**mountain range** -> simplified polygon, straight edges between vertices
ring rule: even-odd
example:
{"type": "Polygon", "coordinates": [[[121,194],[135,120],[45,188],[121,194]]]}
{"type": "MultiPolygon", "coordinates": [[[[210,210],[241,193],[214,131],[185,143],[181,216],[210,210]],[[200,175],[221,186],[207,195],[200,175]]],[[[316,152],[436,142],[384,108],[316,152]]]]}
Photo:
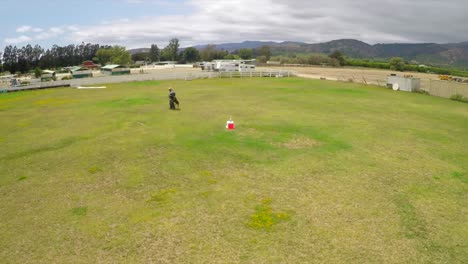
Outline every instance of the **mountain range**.
{"type": "MultiPolygon", "coordinates": [[[[468,42],[441,44],[431,43],[399,44],[376,44],[372,45],[358,40],[350,39],[341,39],[322,43],[311,44],[300,42],[274,42],[252,41],[246,41],[239,43],[235,43],[215,44],[216,48],[226,50],[231,52],[237,50],[247,48],[251,49],[263,46],[269,46],[273,55],[311,54],[309,53],[329,54],[336,50],[341,51],[347,58],[382,60],[387,60],[393,57],[401,57],[406,60],[420,64],[446,66],[462,68],[468,67],[468,42]]],[[[200,50],[208,45],[193,46],[200,50]]],[[[141,52],[144,49],[137,49],[141,52]]],[[[130,52],[134,53],[135,49],[130,52]]]]}

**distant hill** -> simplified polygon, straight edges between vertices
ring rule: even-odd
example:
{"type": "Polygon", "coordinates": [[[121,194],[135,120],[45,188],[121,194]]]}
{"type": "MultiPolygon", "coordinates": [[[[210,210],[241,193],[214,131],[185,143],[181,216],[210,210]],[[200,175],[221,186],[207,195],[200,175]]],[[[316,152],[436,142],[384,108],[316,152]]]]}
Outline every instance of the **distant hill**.
{"type": "Polygon", "coordinates": [[[138,48],[136,49],[129,49],[128,52],[132,55],[136,54],[137,53],[149,52],[150,50],[150,48],[138,48]]]}
{"type": "MultiPolygon", "coordinates": [[[[251,41],[245,41],[241,43],[235,43],[215,44],[209,44],[211,45],[215,45],[217,49],[224,50],[226,50],[230,52],[237,50],[246,48],[251,49],[260,47],[264,45],[271,46],[273,46],[277,44],[276,42],[271,42],[251,41]]],[[[204,48],[209,45],[200,45],[198,46],[194,46],[194,48],[199,49],[199,50],[204,48]]]]}
{"type": "MultiPolygon", "coordinates": [[[[299,42],[276,42],[246,41],[239,43],[214,44],[217,49],[226,50],[230,52],[245,48],[254,49],[266,45],[271,47],[271,50],[274,55],[283,55],[312,53],[329,54],[336,50],[342,52],[346,57],[362,59],[373,59],[386,60],[392,57],[401,57],[406,60],[422,64],[447,66],[456,67],[468,67],[468,42],[443,44],[427,43],[405,44],[379,44],[371,45],[361,41],[352,39],[342,39],[321,43],[311,44],[299,42]]],[[[203,49],[208,45],[193,46],[198,49],[203,49]]],[[[139,53],[150,49],[137,49],[139,53]]],[[[130,52],[135,54],[135,49],[130,52]]]]}

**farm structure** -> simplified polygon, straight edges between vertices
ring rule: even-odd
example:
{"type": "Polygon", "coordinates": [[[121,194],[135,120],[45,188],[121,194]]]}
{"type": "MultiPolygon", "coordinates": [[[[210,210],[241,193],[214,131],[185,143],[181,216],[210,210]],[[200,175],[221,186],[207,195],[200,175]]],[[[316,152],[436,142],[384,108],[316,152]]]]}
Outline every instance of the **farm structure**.
{"type": "Polygon", "coordinates": [[[419,78],[407,77],[394,76],[390,75],[387,80],[387,86],[392,87],[396,84],[398,89],[403,91],[412,92],[419,90],[421,85],[421,82],[419,78]]]}
{"type": "Polygon", "coordinates": [[[41,80],[45,80],[54,78],[56,76],[56,72],[55,71],[47,70],[43,70],[41,73],[41,80]]]}
{"type": "Polygon", "coordinates": [[[108,75],[123,75],[130,74],[130,68],[125,67],[127,66],[119,65],[107,65],[103,67],[102,66],[101,71],[102,73],[108,75]]]}
{"type": "Polygon", "coordinates": [[[215,60],[211,62],[204,62],[200,63],[202,70],[208,71],[231,72],[251,72],[255,71],[255,60],[215,60]]]}
{"type": "Polygon", "coordinates": [[[84,61],[80,66],[87,69],[92,70],[98,70],[101,66],[102,65],[96,64],[92,61],[88,60],[86,61],[84,61]]]}
{"type": "Polygon", "coordinates": [[[70,72],[73,78],[77,79],[78,78],[82,78],[93,77],[92,72],[92,70],[85,67],[79,66],[75,66],[70,69],[70,72]]]}

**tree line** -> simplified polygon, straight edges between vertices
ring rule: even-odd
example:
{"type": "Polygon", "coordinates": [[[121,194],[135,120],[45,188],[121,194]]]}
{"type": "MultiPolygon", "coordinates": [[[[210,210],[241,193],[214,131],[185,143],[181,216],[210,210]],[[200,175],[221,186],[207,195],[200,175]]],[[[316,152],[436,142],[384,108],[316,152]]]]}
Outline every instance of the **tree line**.
{"type": "Polygon", "coordinates": [[[67,66],[78,65],[85,60],[92,60],[96,53],[101,48],[106,48],[106,46],[101,46],[97,44],[83,43],[79,45],[73,45],[61,46],[55,45],[46,50],[37,44],[33,47],[29,44],[20,48],[10,45],[5,47],[3,54],[3,70],[13,73],[19,72],[24,73],[28,72],[35,68],[40,68],[44,69],[53,68],[58,68],[67,66]]]}
{"type": "Polygon", "coordinates": [[[140,52],[132,55],[127,51],[125,47],[84,43],[77,45],[72,44],[65,46],[53,45],[50,49],[45,49],[38,45],[33,46],[29,44],[22,47],[18,47],[10,45],[5,47],[3,54],[0,51],[0,72],[5,71],[13,73],[25,73],[35,71],[42,69],[59,69],[65,67],[80,65],[83,61],[90,60],[101,65],[105,65],[110,63],[114,64],[129,65],[137,61],[143,61],[149,63],[163,61],[175,61],[181,63],[192,63],[198,61],[210,61],[220,59],[249,59],[256,58],[261,62],[265,62],[271,58],[271,52],[268,46],[252,49],[241,49],[230,52],[217,49],[215,45],[207,45],[199,50],[192,47],[181,49],[178,38],[174,38],[169,41],[167,46],[161,49],[155,44],[151,45],[149,52],[140,52]]]}
{"type": "Polygon", "coordinates": [[[324,65],[334,67],[346,66],[371,68],[376,69],[385,69],[404,72],[404,71],[411,72],[432,73],[446,75],[451,75],[463,77],[468,77],[468,72],[451,68],[446,68],[413,64],[399,57],[394,57],[384,61],[371,60],[346,58],[340,51],[334,51],[333,53],[327,56],[323,54],[296,55],[284,56],[275,56],[270,59],[273,61],[277,61],[283,64],[319,65],[324,65]]]}
{"type": "Polygon", "coordinates": [[[223,59],[251,59],[255,58],[261,62],[265,62],[270,59],[271,55],[270,46],[263,46],[259,48],[251,49],[243,49],[235,50],[231,52],[224,50],[217,49],[216,45],[208,45],[198,50],[198,49],[191,47],[183,49],[179,49],[179,43],[177,39],[172,39],[166,47],[161,50],[157,45],[153,44],[148,52],[140,52],[132,55],[132,60],[135,61],[156,62],[161,61],[176,61],[180,63],[190,63],[198,61],[209,61],[223,59]]]}
{"type": "Polygon", "coordinates": [[[389,69],[400,71],[406,71],[429,72],[462,76],[468,76],[467,72],[453,69],[434,67],[428,67],[411,64],[400,58],[392,58],[387,61],[359,60],[346,58],[340,51],[335,51],[329,55],[319,54],[280,56],[272,56],[272,52],[269,46],[264,46],[252,49],[246,48],[232,51],[220,50],[214,45],[208,45],[198,49],[190,47],[181,50],[178,38],[174,38],[161,50],[156,44],[152,44],[148,52],[141,52],[130,55],[125,47],[85,43],[63,46],[54,45],[47,50],[38,45],[33,46],[29,44],[20,48],[10,45],[5,47],[4,51],[0,53],[0,72],[5,71],[13,73],[25,73],[30,72],[34,69],[37,71],[41,69],[59,69],[64,67],[80,65],[84,61],[89,60],[102,65],[111,64],[129,65],[137,61],[142,61],[149,63],[163,61],[175,61],[179,63],[192,63],[198,61],[209,61],[223,59],[255,59],[262,64],[270,60],[279,62],[283,64],[326,65],[335,67],[344,66],[366,67],[370,68],[389,69]]]}

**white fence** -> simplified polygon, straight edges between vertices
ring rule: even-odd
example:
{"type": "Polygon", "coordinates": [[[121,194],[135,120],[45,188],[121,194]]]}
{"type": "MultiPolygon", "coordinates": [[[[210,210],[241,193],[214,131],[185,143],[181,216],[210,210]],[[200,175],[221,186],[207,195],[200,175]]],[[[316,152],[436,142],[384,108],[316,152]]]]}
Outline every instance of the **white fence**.
{"type": "Polygon", "coordinates": [[[35,89],[42,89],[51,87],[68,86],[94,85],[101,84],[119,83],[126,82],[150,81],[153,80],[186,80],[220,78],[251,78],[266,77],[270,78],[289,77],[297,76],[294,72],[288,71],[260,71],[256,72],[168,72],[153,74],[135,74],[115,76],[107,76],[77,79],[58,81],[43,82],[33,85],[14,87],[10,87],[0,88],[0,92],[4,92],[35,89]]]}
{"type": "Polygon", "coordinates": [[[466,83],[460,83],[451,81],[441,80],[430,80],[429,85],[425,86],[427,87],[421,87],[431,95],[442,97],[449,98],[454,95],[461,95],[468,98],[468,84],[466,83]]]}

